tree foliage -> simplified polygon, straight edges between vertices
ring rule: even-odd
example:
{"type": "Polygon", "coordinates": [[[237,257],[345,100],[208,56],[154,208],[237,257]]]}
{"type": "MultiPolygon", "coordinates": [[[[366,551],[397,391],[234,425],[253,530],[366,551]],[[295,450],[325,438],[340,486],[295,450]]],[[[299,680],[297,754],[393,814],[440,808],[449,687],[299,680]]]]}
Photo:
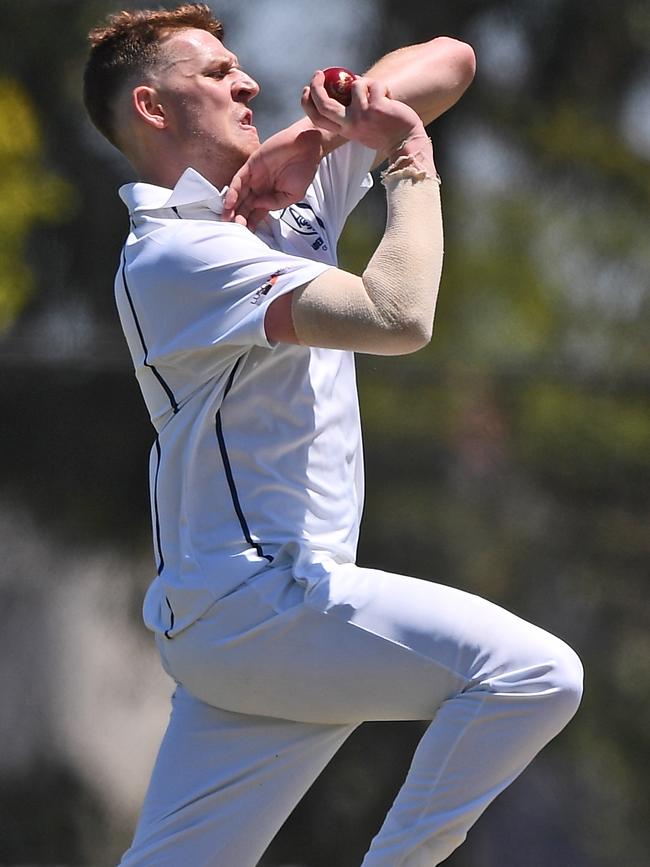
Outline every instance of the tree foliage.
{"type": "Polygon", "coordinates": [[[42,137],[34,108],[28,93],[14,78],[0,78],[0,332],[8,328],[23,308],[33,288],[32,274],[26,258],[27,241],[36,221],[55,222],[65,218],[72,204],[71,188],[55,174],[44,167],[42,159],[42,137]]]}

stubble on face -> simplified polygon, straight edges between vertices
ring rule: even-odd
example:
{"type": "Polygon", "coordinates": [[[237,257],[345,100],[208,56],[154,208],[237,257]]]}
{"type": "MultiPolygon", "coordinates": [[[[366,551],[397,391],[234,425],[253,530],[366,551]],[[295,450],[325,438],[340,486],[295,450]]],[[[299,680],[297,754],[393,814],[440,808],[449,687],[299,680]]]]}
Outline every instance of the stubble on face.
{"type": "Polygon", "coordinates": [[[217,39],[205,31],[189,29],[172,33],[164,42],[161,61],[155,74],[155,84],[159,91],[162,104],[168,114],[169,128],[179,152],[187,163],[211,179],[218,177],[221,186],[230,182],[234,174],[260,145],[248,103],[258,92],[257,84],[240,70],[236,56],[217,39]]]}

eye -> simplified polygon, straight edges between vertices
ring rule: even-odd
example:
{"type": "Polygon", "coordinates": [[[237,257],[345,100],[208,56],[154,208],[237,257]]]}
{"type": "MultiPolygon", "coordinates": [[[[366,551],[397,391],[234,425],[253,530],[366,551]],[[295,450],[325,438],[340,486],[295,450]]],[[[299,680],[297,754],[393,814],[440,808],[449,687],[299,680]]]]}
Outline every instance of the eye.
{"type": "Polygon", "coordinates": [[[224,79],[229,73],[238,69],[238,66],[234,65],[227,65],[221,66],[206,73],[207,76],[214,78],[218,80],[224,79]]]}

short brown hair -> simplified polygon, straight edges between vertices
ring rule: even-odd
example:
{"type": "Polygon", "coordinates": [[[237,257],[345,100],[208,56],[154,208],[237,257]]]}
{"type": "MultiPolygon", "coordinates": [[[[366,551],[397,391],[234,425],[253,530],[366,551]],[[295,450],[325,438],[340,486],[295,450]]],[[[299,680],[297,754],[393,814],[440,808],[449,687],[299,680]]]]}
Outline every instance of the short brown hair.
{"type": "Polygon", "coordinates": [[[84,74],[84,104],[93,123],[104,136],[116,145],[116,133],[113,114],[114,100],[124,83],[134,75],[143,75],[154,68],[159,60],[161,44],[170,31],[191,28],[205,30],[221,40],[224,33],[224,27],[205,3],[185,3],[173,9],[122,11],[109,17],[104,25],[96,27],[89,33],[90,51],[84,74]]]}

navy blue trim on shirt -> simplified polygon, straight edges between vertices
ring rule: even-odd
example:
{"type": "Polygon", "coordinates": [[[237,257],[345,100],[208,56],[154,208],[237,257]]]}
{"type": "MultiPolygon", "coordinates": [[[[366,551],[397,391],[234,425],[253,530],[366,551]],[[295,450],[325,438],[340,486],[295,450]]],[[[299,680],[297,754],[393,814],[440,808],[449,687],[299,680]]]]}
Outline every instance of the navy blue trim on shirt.
{"type": "MultiPolygon", "coordinates": [[[[215,415],[215,428],[224,470],[234,508],[237,515],[242,532],[246,541],[256,552],[260,558],[266,559],[269,563],[273,562],[273,556],[265,554],[261,544],[253,539],[240,502],[234,479],[223,432],[221,407],[215,415]]],[[[231,372],[225,388],[223,397],[224,401],[232,387],[235,375],[241,360],[241,356],[235,364],[231,372]]]]}
{"type": "Polygon", "coordinates": [[[164,561],[161,542],[161,531],[158,501],[158,483],[161,460],[161,445],[157,436],[154,444],[156,449],[157,459],[157,463],[154,478],[154,483],[152,492],[155,524],[155,532],[158,560],[157,576],[161,574],[164,568],[164,561]]]}
{"type": "Polygon", "coordinates": [[[156,367],[148,362],[148,350],[140,324],[136,312],[126,277],[126,260],[125,251],[123,251],[121,272],[125,291],[140,340],[144,355],[143,364],[151,370],[165,392],[170,402],[173,413],[175,414],[179,411],[179,407],[172,390],[156,368],[156,367]]]}
{"type": "Polygon", "coordinates": [[[174,613],[171,605],[167,596],[165,596],[165,600],[170,612],[170,624],[169,629],[165,630],[164,634],[166,638],[171,640],[173,638],[170,634],[174,627],[175,619],[174,613]]]}

